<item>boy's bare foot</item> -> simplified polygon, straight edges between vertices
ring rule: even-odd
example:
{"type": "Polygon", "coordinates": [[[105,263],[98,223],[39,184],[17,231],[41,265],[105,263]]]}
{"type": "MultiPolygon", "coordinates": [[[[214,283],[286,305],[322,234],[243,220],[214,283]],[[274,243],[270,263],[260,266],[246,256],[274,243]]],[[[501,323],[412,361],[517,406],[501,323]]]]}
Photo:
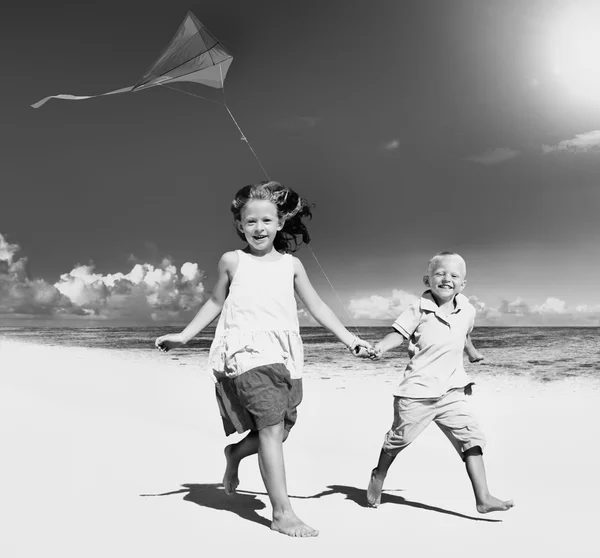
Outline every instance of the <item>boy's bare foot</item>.
{"type": "Polygon", "coordinates": [[[478,512],[483,514],[492,512],[497,511],[505,511],[511,508],[515,505],[513,500],[503,501],[497,498],[490,496],[485,502],[477,503],[476,507],[478,512]]]}
{"type": "Polygon", "coordinates": [[[229,495],[235,493],[239,483],[238,473],[239,461],[235,460],[232,454],[233,452],[233,444],[226,446],[224,451],[226,460],[226,468],[223,480],[224,489],[225,493],[229,495]]]}
{"type": "Polygon", "coordinates": [[[280,515],[276,518],[274,518],[271,524],[271,529],[286,535],[294,537],[318,537],[319,531],[312,528],[303,522],[292,512],[280,515]]]}
{"type": "Polygon", "coordinates": [[[484,360],[484,356],[480,353],[474,353],[476,354],[469,355],[469,361],[472,363],[476,363],[484,360]]]}
{"type": "Polygon", "coordinates": [[[370,507],[377,507],[380,505],[381,497],[382,490],[385,477],[381,479],[376,473],[376,469],[373,469],[371,475],[369,483],[367,489],[367,502],[370,507]]]}

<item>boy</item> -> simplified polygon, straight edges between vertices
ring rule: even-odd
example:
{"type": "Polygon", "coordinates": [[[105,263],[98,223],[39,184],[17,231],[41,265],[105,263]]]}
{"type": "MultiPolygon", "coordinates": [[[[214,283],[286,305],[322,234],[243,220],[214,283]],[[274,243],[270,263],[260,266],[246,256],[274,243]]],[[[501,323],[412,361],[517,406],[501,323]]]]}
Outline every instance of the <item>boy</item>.
{"type": "Polygon", "coordinates": [[[512,500],[503,501],[491,495],[488,488],[482,453],[485,442],[483,434],[469,410],[465,395],[472,385],[464,370],[462,353],[474,323],[475,309],[461,293],[466,284],[466,262],[456,253],[442,252],[433,256],[429,262],[427,275],[423,278],[427,290],[421,298],[400,315],[393,325],[395,331],[390,333],[373,348],[373,356],[378,359],[383,353],[401,345],[406,337],[409,342],[408,350],[410,358],[402,380],[394,393],[394,416],[393,425],[386,435],[377,466],[372,472],[367,491],[367,501],[370,506],[377,507],[380,503],[383,484],[389,468],[399,452],[406,448],[433,420],[439,426],[464,461],[474,492],[477,510],[481,513],[509,510],[514,504],[512,500]]]}

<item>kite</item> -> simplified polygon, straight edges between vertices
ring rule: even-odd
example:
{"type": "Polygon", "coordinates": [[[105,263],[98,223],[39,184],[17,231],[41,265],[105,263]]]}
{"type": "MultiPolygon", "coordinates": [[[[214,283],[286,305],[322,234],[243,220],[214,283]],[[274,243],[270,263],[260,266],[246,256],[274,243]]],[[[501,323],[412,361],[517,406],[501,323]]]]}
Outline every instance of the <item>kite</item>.
{"type": "MultiPolygon", "coordinates": [[[[168,85],[177,82],[191,82],[223,90],[223,105],[239,131],[242,139],[246,143],[268,180],[269,176],[226,103],[224,92],[224,81],[234,57],[227,50],[206,28],[190,10],[172,40],[146,73],[133,85],[101,94],[82,96],[63,94],[48,96],[31,105],[34,108],[39,108],[51,99],[80,100],[123,93],[139,91],[157,86],[164,86],[183,93],[187,92],[168,85]]],[[[313,251],[311,247],[307,246],[345,311],[345,307],[342,302],[313,251]]]]}
{"type": "Polygon", "coordinates": [[[76,100],[82,100],[102,96],[138,91],[161,85],[165,85],[177,82],[193,82],[219,89],[224,89],[224,80],[234,57],[224,47],[191,12],[188,12],[178,31],[163,52],[144,75],[135,85],[96,95],[82,96],[63,94],[49,96],[31,105],[34,108],[38,108],[51,99],[76,100]]]}
{"type": "Polygon", "coordinates": [[[64,94],[48,96],[30,106],[37,109],[51,99],[82,100],[121,93],[134,92],[157,86],[162,86],[198,97],[203,97],[169,86],[177,82],[191,82],[223,90],[223,102],[213,101],[224,106],[253,155],[267,177],[269,176],[226,103],[224,92],[224,81],[234,57],[227,50],[190,11],[189,11],[174,37],[151,67],[135,85],[96,95],[80,96],[64,94]]]}

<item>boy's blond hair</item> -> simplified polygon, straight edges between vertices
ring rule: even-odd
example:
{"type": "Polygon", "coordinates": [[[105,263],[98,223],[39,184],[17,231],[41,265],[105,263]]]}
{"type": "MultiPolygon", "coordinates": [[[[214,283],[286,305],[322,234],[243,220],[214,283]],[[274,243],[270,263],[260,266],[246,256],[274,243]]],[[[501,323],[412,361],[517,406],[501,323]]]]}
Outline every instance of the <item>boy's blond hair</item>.
{"type": "Polygon", "coordinates": [[[428,265],[427,270],[428,276],[432,272],[434,265],[440,260],[451,257],[458,259],[461,263],[464,271],[464,276],[466,276],[466,261],[458,253],[446,251],[442,251],[444,252],[439,252],[433,255],[430,259],[428,265]]]}

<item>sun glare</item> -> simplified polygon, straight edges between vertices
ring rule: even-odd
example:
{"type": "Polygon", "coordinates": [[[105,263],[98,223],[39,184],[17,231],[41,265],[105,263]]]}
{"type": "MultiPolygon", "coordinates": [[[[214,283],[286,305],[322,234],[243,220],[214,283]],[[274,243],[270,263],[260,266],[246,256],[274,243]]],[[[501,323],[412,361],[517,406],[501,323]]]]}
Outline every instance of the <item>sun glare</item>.
{"type": "Polygon", "coordinates": [[[580,99],[584,98],[594,100],[600,104],[600,0],[574,3],[559,13],[550,37],[550,44],[552,71],[570,93],[580,99]]]}

